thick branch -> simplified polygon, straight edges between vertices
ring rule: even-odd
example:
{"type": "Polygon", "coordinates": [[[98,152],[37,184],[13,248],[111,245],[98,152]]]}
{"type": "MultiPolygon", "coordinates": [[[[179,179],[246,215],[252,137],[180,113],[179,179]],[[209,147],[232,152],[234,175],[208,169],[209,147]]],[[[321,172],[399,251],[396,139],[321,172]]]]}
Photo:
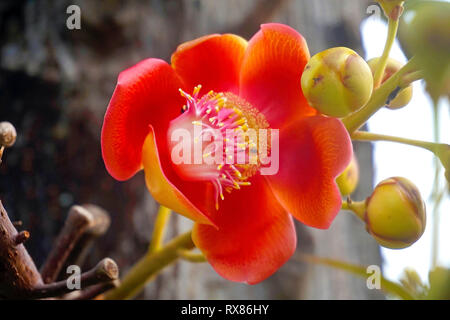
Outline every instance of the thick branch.
{"type": "Polygon", "coordinates": [[[65,267],[72,265],[82,266],[92,246],[97,239],[106,233],[110,225],[110,217],[108,213],[103,209],[95,205],[91,204],[86,204],[81,206],[88,211],[92,215],[92,219],[88,227],[84,231],[75,245],[68,258],[65,264],[65,267]]]}
{"type": "Polygon", "coordinates": [[[0,200],[0,297],[13,299],[16,298],[21,298],[27,295],[35,286],[42,285],[42,279],[32,259],[29,255],[22,243],[30,236],[27,232],[18,233],[9,218],[0,200]]]}
{"type": "Polygon", "coordinates": [[[92,286],[84,290],[78,291],[76,292],[72,295],[66,297],[67,299],[72,300],[89,300],[96,299],[101,295],[109,290],[117,288],[120,284],[120,280],[115,280],[113,281],[112,281],[92,286]]]}
{"type": "MultiPolygon", "coordinates": [[[[106,258],[97,264],[97,266],[80,276],[80,283],[81,289],[102,284],[109,283],[118,279],[119,271],[116,263],[111,258],[106,258]]],[[[36,286],[30,295],[30,298],[37,299],[61,296],[74,291],[70,289],[66,280],[62,280],[62,281],[36,286]]]]}
{"type": "Polygon", "coordinates": [[[59,235],[54,246],[41,270],[41,274],[44,282],[48,284],[54,282],[57,278],[61,270],[68,258],[71,252],[80,238],[89,226],[92,224],[93,218],[92,214],[84,208],[80,206],[73,206],[70,210],[69,214],[64,226],[59,235]]]}

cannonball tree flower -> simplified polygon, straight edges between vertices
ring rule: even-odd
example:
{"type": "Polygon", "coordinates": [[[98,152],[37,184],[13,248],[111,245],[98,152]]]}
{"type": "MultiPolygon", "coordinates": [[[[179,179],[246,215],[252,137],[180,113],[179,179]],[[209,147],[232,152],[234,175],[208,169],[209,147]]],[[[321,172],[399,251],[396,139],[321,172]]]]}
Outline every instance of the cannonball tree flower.
{"type": "MultiPolygon", "coordinates": [[[[116,179],[122,181],[129,179],[143,168],[148,190],[159,203],[193,220],[195,224],[192,235],[194,243],[204,254],[210,264],[224,278],[234,281],[255,284],[269,277],[293,255],[296,247],[296,234],[292,216],[307,225],[324,229],[328,228],[341,207],[341,198],[334,179],[348,166],[352,155],[351,140],[340,120],[320,115],[309,106],[301,90],[300,81],[303,70],[310,57],[306,41],[298,32],[283,24],[265,24],[249,42],[234,34],[209,35],[180,45],[172,56],[171,65],[159,59],[147,59],[122,72],[106,113],[102,130],[102,153],[107,170],[116,179]],[[265,145],[271,153],[276,147],[279,153],[277,174],[263,175],[261,170],[266,166],[259,160],[243,164],[229,163],[226,158],[230,152],[223,152],[223,163],[180,163],[173,160],[174,143],[172,135],[179,128],[191,133],[200,128],[200,136],[195,136],[189,148],[195,149],[199,137],[203,148],[203,137],[209,131],[216,132],[214,140],[227,141],[223,148],[231,148],[233,154],[251,155],[249,150],[262,147],[256,140],[239,139],[239,135],[251,129],[278,130],[278,139],[272,139],[265,145]],[[231,129],[238,137],[230,142],[222,133],[231,129]]],[[[203,151],[202,158],[219,154],[217,148],[209,152],[203,151]]]]}

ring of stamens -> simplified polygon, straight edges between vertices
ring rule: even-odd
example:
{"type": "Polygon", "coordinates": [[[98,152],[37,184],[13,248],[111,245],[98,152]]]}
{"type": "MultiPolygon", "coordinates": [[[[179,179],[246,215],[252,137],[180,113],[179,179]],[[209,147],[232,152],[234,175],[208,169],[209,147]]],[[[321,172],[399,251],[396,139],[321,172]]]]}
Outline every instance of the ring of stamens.
{"type": "MultiPolygon", "coordinates": [[[[229,193],[233,190],[238,190],[242,187],[252,185],[248,180],[259,170],[261,164],[257,155],[258,149],[258,137],[247,135],[251,128],[257,133],[259,129],[267,129],[269,125],[264,116],[255,108],[246,101],[230,92],[222,93],[210,92],[200,97],[201,84],[194,89],[192,96],[179,88],[181,94],[188,102],[182,107],[182,112],[195,112],[195,120],[192,124],[201,127],[201,133],[198,137],[194,137],[194,143],[201,143],[204,134],[214,134],[214,140],[222,140],[223,151],[223,162],[217,165],[217,177],[210,180],[215,189],[216,209],[219,209],[219,198],[224,200],[224,190],[229,193]],[[235,163],[230,161],[239,157],[249,160],[244,163],[235,163]],[[229,132],[234,133],[230,141],[229,132]],[[220,131],[219,135],[215,134],[220,131]]],[[[213,156],[217,150],[217,146],[214,150],[203,153],[203,159],[213,156]]]]}

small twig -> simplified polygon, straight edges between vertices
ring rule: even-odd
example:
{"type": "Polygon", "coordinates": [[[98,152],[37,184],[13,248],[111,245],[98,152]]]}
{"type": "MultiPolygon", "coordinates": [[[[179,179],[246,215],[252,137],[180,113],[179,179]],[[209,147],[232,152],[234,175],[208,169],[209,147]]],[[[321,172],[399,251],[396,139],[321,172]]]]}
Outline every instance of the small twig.
{"type": "Polygon", "coordinates": [[[22,244],[30,238],[30,233],[27,231],[21,231],[21,232],[17,234],[14,238],[14,242],[17,246],[18,245],[22,244]]]}
{"type": "Polygon", "coordinates": [[[84,290],[79,291],[75,292],[73,296],[69,296],[65,298],[72,300],[92,300],[99,297],[99,296],[108,291],[112,289],[117,288],[120,284],[120,280],[116,280],[108,282],[105,283],[92,286],[84,290]]]}
{"type": "Polygon", "coordinates": [[[41,274],[44,282],[48,284],[54,282],[57,278],[69,255],[80,238],[85,231],[91,224],[93,220],[92,214],[81,206],[73,206],[70,210],[69,214],[64,226],[59,235],[54,246],[41,270],[41,274]]]}
{"type": "MultiPolygon", "coordinates": [[[[92,269],[81,275],[80,280],[81,289],[96,285],[110,282],[118,279],[119,271],[116,263],[111,258],[105,258],[92,269]]],[[[30,298],[34,299],[38,299],[61,296],[74,291],[71,288],[70,290],[66,280],[64,280],[48,284],[44,284],[40,286],[36,286],[30,294],[30,298]]]]}
{"type": "Polygon", "coordinates": [[[66,261],[65,266],[73,265],[77,265],[82,266],[90,250],[96,239],[97,239],[106,233],[110,225],[110,217],[108,213],[103,209],[95,205],[91,204],[86,204],[81,206],[88,211],[92,215],[92,219],[88,226],[84,231],[73,248],[69,256],[66,261]]]}

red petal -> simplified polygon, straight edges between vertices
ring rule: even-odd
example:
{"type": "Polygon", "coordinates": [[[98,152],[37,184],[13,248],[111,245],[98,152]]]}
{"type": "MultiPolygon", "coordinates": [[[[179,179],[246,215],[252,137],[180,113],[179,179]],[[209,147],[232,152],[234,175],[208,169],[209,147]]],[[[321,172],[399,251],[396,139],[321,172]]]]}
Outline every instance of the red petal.
{"type": "Polygon", "coordinates": [[[301,90],[301,77],[305,66],[310,57],[308,48],[305,39],[295,30],[285,25],[279,24],[266,24],[261,26],[261,30],[250,40],[242,65],[240,82],[241,90],[240,95],[251,103],[265,115],[272,128],[280,128],[286,123],[294,120],[302,116],[316,114],[316,111],[309,106],[301,90]]]}
{"type": "Polygon", "coordinates": [[[254,176],[251,185],[225,195],[225,200],[220,202],[220,207],[216,221],[219,229],[206,225],[196,224],[193,233],[193,240],[196,245],[205,255],[211,265],[220,275],[229,280],[254,284],[264,280],[281,267],[294,253],[296,245],[296,235],[294,225],[291,217],[277,202],[264,179],[260,176],[254,176]]]}
{"type": "Polygon", "coordinates": [[[178,77],[172,69],[166,62],[156,59],[147,59],[120,74],[116,88],[105,115],[102,131],[102,152],[105,165],[110,174],[118,180],[127,180],[142,168],[142,148],[145,138],[149,132],[149,125],[153,125],[156,131],[164,132],[170,120],[180,114],[180,110],[185,101],[180,95],[178,89],[182,87],[178,77]]]}
{"type": "Polygon", "coordinates": [[[219,35],[215,34],[202,37],[198,39],[181,44],[172,56],[172,66],[177,73],[183,80],[189,93],[194,87],[201,84],[203,93],[207,93],[211,90],[218,92],[232,92],[238,95],[239,89],[239,75],[243,56],[247,45],[247,41],[240,37],[232,34],[219,35]]]}
{"type": "MultiPolygon", "coordinates": [[[[167,207],[178,213],[183,215],[190,219],[199,223],[214,225],[210,218],[204,214],[173,184],[171,180],[178,182],[178,178],[174,176],[169,164],[163,167],[160,160],[160,152],[164,153],[165,148],[162,146],[158,148],[158,145],[155,138],[152,129],[145,140],[142,153],[143,153],[143,157],[142,161],[144,167],[146,184],[149,191],[158,203],[167,207]],[[170,181],[167,176],[172,176],[170,181]]],[[[165,140],[161,142],[165,144],[165,140]]]]}
{"type": "Polygon", "coordinates": [[[266,176],[276,196],[285,209],[304,224],[318,228],[328,228],[339,211],[342,203],[341,198],[335,179],[347,166],[351,160],[352,154],[352,147],[350,138],[345,128],[340,120],[321,116],[305,118],[280,131],[280,153],[279,172],[272,176],[266,176]]]}

